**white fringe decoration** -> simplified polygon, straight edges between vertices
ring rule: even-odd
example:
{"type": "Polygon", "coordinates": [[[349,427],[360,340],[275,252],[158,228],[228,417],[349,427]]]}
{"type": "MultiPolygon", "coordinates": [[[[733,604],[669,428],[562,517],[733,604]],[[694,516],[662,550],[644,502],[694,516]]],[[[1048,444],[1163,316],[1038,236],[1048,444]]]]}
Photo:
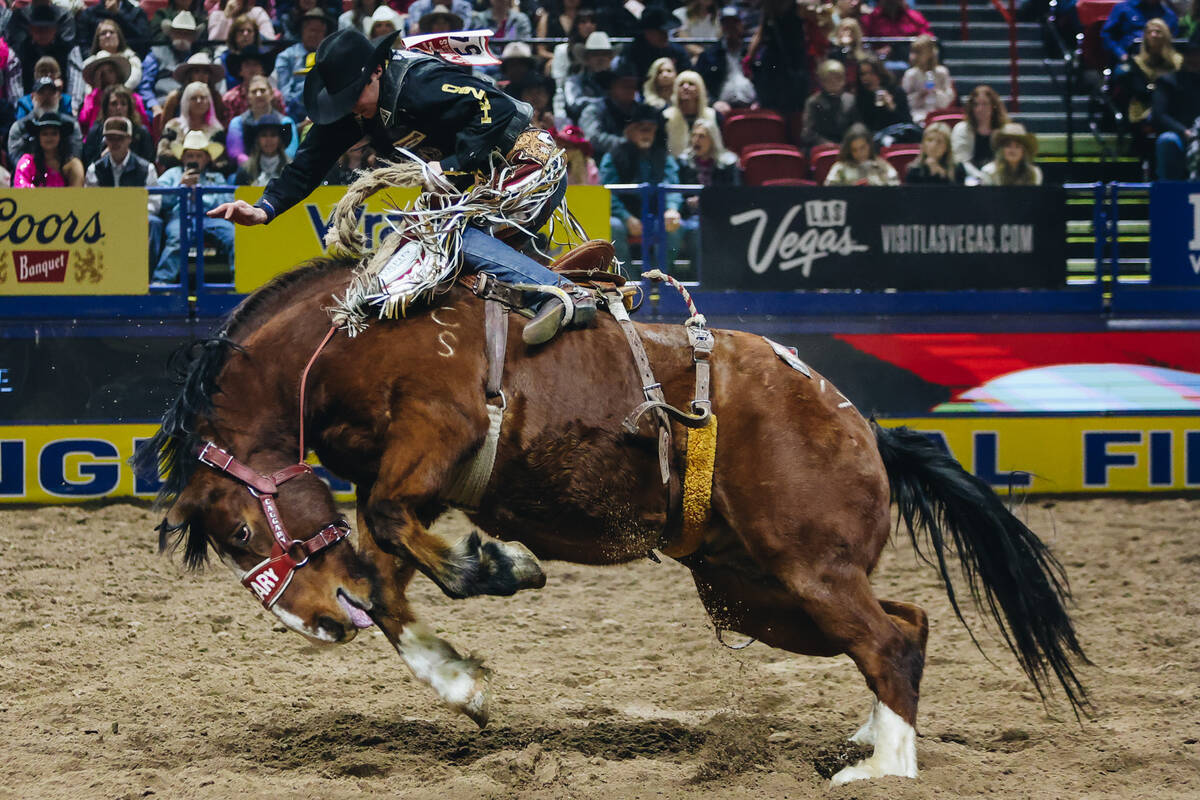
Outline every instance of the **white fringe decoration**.
{"type": "MultiPolygon", "coordinates": [[[[362,174],[350,187],[333,212],[325,243],[331,253],[342,253],[362,260],[344,297],[334,297],[334,305],[328,309],[333,322],[353,336],[365,330],[372,317],[393,318],[406,315],[408,307],[450,287],[462,268],[462,235],[469,224],[491,233],[515,227],[533,241],[538,231],[529,229],[567,172],[562,150],[556,151],[542,169],[510,184],[516,170],[496,154],[491,160],[489,181],[477,182],[464,193],[453,195],[423,191],[408,209],[390,208],[388,219],[393,231],[374,252],[366,252],[368,243],[358,228],[362,204],[372,195],[387,188],[424,185],[425,163],[417,156],[401,148],[400,153],[411,161],[397,164],[391,163],[362,174]],[[421,252],[406,272],[385,283],[380,275],[401,248],[415,241],[421,252]]],[[[565,199],[552,218],[552,238],[564,226],[569,237],[586,238],[581,226],[567,210],[565,199]]]]}

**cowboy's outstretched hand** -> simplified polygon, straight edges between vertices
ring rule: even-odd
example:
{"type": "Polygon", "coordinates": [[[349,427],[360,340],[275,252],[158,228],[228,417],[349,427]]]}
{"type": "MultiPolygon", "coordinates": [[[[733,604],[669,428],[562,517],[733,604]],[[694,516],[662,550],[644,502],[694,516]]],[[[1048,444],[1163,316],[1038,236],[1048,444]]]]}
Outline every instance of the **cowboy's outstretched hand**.
{"type": "Polygon", "coordinates": [[[207,212],[207,216],[214,218],[222,218],[241,225],[252,225],[265,224],[268,220],[268,214],[264,209],[253,206],[243,200],[236,200],[232,202],[224,203],[207,212]]]}

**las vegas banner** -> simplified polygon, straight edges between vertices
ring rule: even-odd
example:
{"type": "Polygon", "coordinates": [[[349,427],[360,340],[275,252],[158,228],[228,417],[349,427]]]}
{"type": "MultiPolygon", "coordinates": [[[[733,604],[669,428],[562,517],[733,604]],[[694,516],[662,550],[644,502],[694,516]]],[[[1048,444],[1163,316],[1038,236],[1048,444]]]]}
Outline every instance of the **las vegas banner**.
{"type": "Polygon", "coordinates": [[[145,294],[148,290],[147,250],[148,234],[146,189],[131,188],[52,188],[44,189],[0,189],[0,295],[62,295],[145,294]]]}
{"type": "Polygon", "coordinates": [[[907,187],[752,187],[709,189],[701,193],[702,283],[706,289],[793,291],[810,289],[929,290],[1064,288],[1066,281],[1066,197],[1062,187],[993,187],[911,186],[907,187]]]}

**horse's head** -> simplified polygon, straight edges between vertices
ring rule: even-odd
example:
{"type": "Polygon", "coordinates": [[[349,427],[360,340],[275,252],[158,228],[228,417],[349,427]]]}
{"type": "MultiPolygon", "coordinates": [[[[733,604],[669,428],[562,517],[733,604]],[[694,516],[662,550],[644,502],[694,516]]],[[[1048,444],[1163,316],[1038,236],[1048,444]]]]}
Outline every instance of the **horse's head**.
{"type": "Polygon", "coordinates": [[[210,547],[262,604],[290,628],[314,640],[337,643],[352,640],[358,629],[372,624],[369,614],[372,585],[369,573],[346,540],[349,529],[325,483],[306,468],[294,465],[273,473],[260,473],[211,446],[202,450],[198,464],[158,528],[160,550],[183,544],[185,563],[194,568],[204,564],[210,547]]]}
{"type": "MultiPolygon", "coordinates": [[[[320,642],[344,642],[353,638],[358,628],[371,624],[372,573],[346,541],[348,529],[327,486],[305,465],[293,463],[275,447],[263,448],[241,435],[218,429],[214,421],[214,395],[219,393],[217,379],[236,344],[221,337],[192,345],[180,365],[182,390],[170,406],[156,435],[140,444],[131,463],[143,477],[164,476],[157,503],[168,511],[158,530],[161,551],[183,544],[185,564],[197,569],[206,562],[210,547],[268,609],[290,628],[320,642]],[[224,442],[233,452],[222,450],[211,439],[224,442]]],[[[261,431],[258,438],[276,442],[281,436],[261,431]]]]}

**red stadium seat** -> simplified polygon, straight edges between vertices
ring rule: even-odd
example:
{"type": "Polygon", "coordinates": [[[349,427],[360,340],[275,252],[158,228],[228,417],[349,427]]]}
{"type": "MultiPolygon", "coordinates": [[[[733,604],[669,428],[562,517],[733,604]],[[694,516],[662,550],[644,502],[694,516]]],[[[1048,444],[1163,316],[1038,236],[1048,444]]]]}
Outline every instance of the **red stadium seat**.
{"type": "Polygon", "coordinates": [[[924,125],[927,127],[935,122],[942,122],[952,128],[966,117],[962,108],[947,108],[929,112],[925,119],[924,125]]]}
{"type": "Polygon", "coordinates": [[[792,145],[776,143],[757,143],[746,145],[741,152],[741,161],[744,165],[745,158],[754,153],[769,150],[784,150],[794,152],[803,156],[802,151],[792,145]]]}
{"type": "Polygon", "coordinates": [[[1120,0],[1078,0],[1076,8],[1083,35],[1078,54],[1083,64],[1087,67],[1101,71],[1109,65],[1110,55],[1104,47],[1100,38],[1100,32],[1113,8],[1119,4],[1120,0]]]}
{"type": "Polygon", "coordinates": [[[735,153],[740,155],[743,148],[750,144],[769,143],[785,144],[788,142],[786,125],[782,117],[777,113],[769,111],[746,111],[733,114],[725,121],[722,132],[726,148],[735,153]]]}
{"type": "Polygon", "coordinates": [[[885,160],[895,168],[899,176],[905,176],[908,164],[920,156],[920,146],[905,144],[907,145],[895,145],[883,148],[881,153],[885,160]]]}
{"type": "Polygon", "coordinates": [[[785,178],[800,180],[804,179],[807,172],[807,163],[803,155],[794,149],[773,149],[754,152],[747,156],[744,162],[745,181],[748,186],[762,186],[766,180],[785,178]]]}
{"type": "Polygon", "coordinates": [[[840,148],[835,145],[818,145],[811,150],[809,155],[812,172],[812,180],[822,186],[828,173],[839,156],[840,148]]]}
{"type": "Polygon", "coordinates": [[[817,186],[818,184],[812,180],[791,178],[772,178],[763,181],[762,187],[787,186],[817,186]]]}

